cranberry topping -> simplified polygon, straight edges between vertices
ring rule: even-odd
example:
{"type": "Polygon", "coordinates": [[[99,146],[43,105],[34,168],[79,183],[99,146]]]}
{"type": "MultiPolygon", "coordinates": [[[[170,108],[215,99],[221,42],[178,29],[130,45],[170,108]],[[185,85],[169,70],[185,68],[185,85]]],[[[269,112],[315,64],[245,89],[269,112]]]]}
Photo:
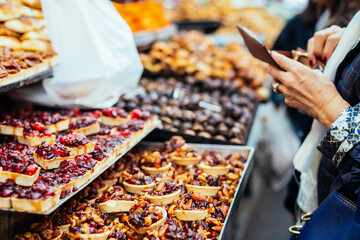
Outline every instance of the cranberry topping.
{"type": "Polygon", "coordinates": [[[97,161],[91,158],[93,157],[89,154],[85,154],[85,155],[76,156],[75,158],[76,164],[77,164],[79,168],[83,168],[89,170],[91,170],[97,163],[97,161]]]}
{"type": "Polygon", "coordinates": [[[122,132],[126,130],[130,130],[132,132],[136,132],[144,128],[145,122],[143,120],[139,120],[133,119],[126,123],[122,124],[117,127],[118,129],[118,131],[122,132]]]}
{"type": "Polygon", "coordinates": [[[82,129],[83,128],[95,125],[97,124],[97,119],[92,117],[82,117],[74,122],[70,123],[69,128],[72,130],[82,129]]]}
{"type": "Polygon", "coordinates": [[[75,132],[76,133],[72,133],[65,136],[60,137],[59,140],[60,143],[68,147],[77,147],[85,145],[88,143],[89,143],[89,141],[85,136],[75,132]]]}
{"type": "Polygon", "coordinates": [[[112,108],[103,109],[102,112],[103,115],[106,116],[114,118],[125,118],[127,117],[127,113],[122,109],[116,107],[112,107],[112,108]]]}
{"type": "Polygon", "coordinates": [[[39,177],[38,176],[37,182],[41,182],[47,185],[47,186],[56,188],[64,185],[69,183],[70,181],[70,177],[69,175],[59,174],[57,172],[53,171],[43,171],[45,170],[41,171],[39,177]]]}
{"type": "Polygon", "coordinates": [[[3,171],[14,172],[23,174],[28,175],[34,175],[38,169],[39,168],[37,164],[33,162],[33,158],[31,156],[23,154],[20,153],[15,151],[11,151],[6,153],[2,155],[0,155],[0,165],[3,169],[3,171]]]}
{"type": "Polygon", "coordinates": [[[138,119],[143,120],[145,121],[150,119],[151,117],[151,116],[150,112],[146,111],[142,111],[139,109],[135,109],[130,112],[132,113],[130,113],[133,119],[138,119]]]}
{"type": "Polygon", "coordinates": [[[12,118],[8,119],[7,119],[1,122],[0,125],[3,125],[15,127],[25,127],[26,125],[30,125],[28,124],[30,123],[22,121],[18,119],[12,118]]]}
{"type": "Polygon", "coordinates": [[[39,182],[34,185],[30,187],[26,187],[18,186],[17,189],[17,198],[35,200],[39,200],[47,198],[55,195],[55,191],[48,187],[43,183],[42,183],[39,182]]]}
{"type": "Polygon", "coordinates": [[[148,193],[153,196],[162,196],[170,194],[180,189],[180,187],[173,183],[168,181],[164,181],[157,183],[154,188],[149,191],[148,193]]]}
{"type": "Polygon", "coordinates": [[[50,132],[46,130],[45,125],[40,122],[34,122],[24,127],[24,135],[30,137],[40,137],[51,136],[51,134],[50,132]]]}
{"type": "Polygon", "coordinates": [[[54,158],[69,157],[70,155],[70,150],[64,146],[58,143],[57,143],[53,145],[48,145],[44,142],[37,147],[35,152],[41,157],[49,160],[54,158]]]}
{"type": "Polygon", "coordinates": [[[0,197],[4,198],[8,198],[14,196],[16,193],[16,187],[15,181],[11,179],[7,179],[5,183],[0,183],[0,197]]]}

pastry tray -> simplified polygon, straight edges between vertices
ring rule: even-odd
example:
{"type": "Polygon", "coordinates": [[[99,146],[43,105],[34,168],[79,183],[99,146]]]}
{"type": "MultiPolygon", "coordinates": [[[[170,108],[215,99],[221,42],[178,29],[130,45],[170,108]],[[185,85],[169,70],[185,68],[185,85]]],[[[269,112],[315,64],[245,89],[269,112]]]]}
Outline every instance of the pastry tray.
{"type": "MultiPolygon", "coordinates": [[[[223,240],[230,239],[230,237],[235,220],[243,194],[253,168],[253,162],[252,158],[255,150],[255,148],[250,146],[226,145],[208,144],[192,144],[188,143],[187,146],[198,149],[199,153],[202,153],[206,150],[213,150],[218,152],[224,155],[239,153],[243,155],[248,157],[241,177],[238,184],[234,197],[229,209],[229,212],[226,218],[221,232],[218,239],[223,240]]],[[[163,143],[143,142],[138,145],[140,146],[142,151],[150,150],[161,147],[163,143]]]]}
{"type": "Polygon", "coordinates": [[[237,144],[229,141],[225,141],[212,138],[207,138],[195,135],[186,134],[182,132],[179,129],[179,132],[170,131],[165,129],[157,128],[145,138],[145,141],[158,141],[162,142],[167,140],[173,136],[175,135],[180,136],[181,136],[189,143],[197,143],[212,144],[233,145],[246,145],[250,135],[253,123],[255,119],[256,113],[257,113],[258,103],[255,103],[251,113],[251,117],[250,119],[244,135],[244,139],[242,143],[241,144],[237,144]]]}
{"type": "Polygon", "coordinates": [[[160,120],[156,119],[152,122],[149,127],[145,128],[138,133],[135,137],[130,138],[126,144],[126,147],[121,148],[121,152],[119,153],[117,157],[107,163],[107,167],[104,168],[99,171],[95,174],[93,174],[89,180],[75,191],[72,192],[64,198],[62,199],[54,206],[49,210],[45,212],[20,211],[12,209],[0,209],[2,211],[22,212],[32,214],[48,215],[55,211],[55,210],[68,200],[78,193],[88,185],[99,176],[112,165],[115,163],[130,150],[134,147],[146,136],[152,131],[160,124],[160,120]]]}

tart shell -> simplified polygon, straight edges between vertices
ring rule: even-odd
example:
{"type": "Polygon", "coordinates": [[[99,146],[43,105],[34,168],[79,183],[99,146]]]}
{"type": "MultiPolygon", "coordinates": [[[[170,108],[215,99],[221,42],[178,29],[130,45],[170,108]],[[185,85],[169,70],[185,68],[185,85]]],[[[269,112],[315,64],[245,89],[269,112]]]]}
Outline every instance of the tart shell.
{"type": "Polygon", "coordinates": [[[52,134],[51,136],[37,137],[19,136],[17,138],[19,143],[26,145],[34,146],[38,146],[39,145],[43,142],[45,141],[46,144],[50,145],[54,143],[56,138],[56,135],[52,134]]]}
{"type": "Polygon", "coordinates": [[[41,200],[31,200],[27,199],[11,198],[11,201],[13,209],[22,211],[41,212],[45,212],[52,208],[54,206],[59,202],[61,192],[57,192],[54,196],[41,200]]]}
{"type": "Polygon", "coordinates": [[[103,233],[89,234],[76,234],[69,232],[67,233],[69,238],[75,240],[80,240],[78,239],[85,240],[106,240],[108,237],[110,233],[110,229],[106,229],[103,233]]]}
{"type": "Polygon", "coordinates": [[[90,141],[90,142],[82,146],[76,147],[68,147],[68,148],[70,151],[70,155],[72,156],[76,156],[85,154],[93,152],[95,147],[95,143],[90,141]]]}
{"type": "Polygon", "coordinates": [[[154,182],[150,184],[146,185],[140,185],[130,184],[126,182],[123,182],[123,185],[126,191],[132,193],[143,193],[146,191],[144,190],[150,189],[154,187],[156,183],[154,182]]]}
{"type": "Polygon", "coordinates": [[[103,203],[100,203],[98,206],[101,212],[106,213],[114,213],[123,212],[127,212],[131,209],[130,208],[134,206],[135,202],[136,201],[118,200],[110,200],[103,203]]]}
{"type": "Polygon", "coordinates": [[[4,171],[3,172],[2,167],[0,167],[0,182],[6,182],[7,179],[13,179],[17,185],[26,186],[31,186],[37,179],[39,175],[41,169],[39,166],[38,169],[33,175],[29,175],[12,172],[4,171]]]}
{"type": "Polygon", "coordinates": [[[145,195],[146,198],[150,200],[150,202],[155,204],[159,206],[162,206],[170,204],[174,201],[172,200],[179,198],[181,191],[181,189],[180,189],[176,191],[170,194],[169,194],[162,196],[153,196],[147,193],[145,195]]]}
{"type": "Polygon", "coordinates": [[[74,156],[66,157],[56,158],[48,160],[41,157],[36,153],[34,151],[33,155],[34,157],[34,161],[42,167],[42,168],[47,170],[52,169],[59,168],[59,167],[61,163],[62,162],[66,160],[74,160],[75,157],[74,156]]]}
{"type": "Polygon", "coordinates": [[[54,124],[48,125],[45,126],[47,130],[51,133],[53,133],[63,131],[68,129],[69,127],[70,120],[69,119],[65,119],[65,120],[60,121],[54,124]]]}
{"type": "Polygon", "coordinates": [[[218,192],[221,188],[222,187],[205,186],[198,186],[187,184],[185,184],[185,186],[188,192],[193,191],[195,193],[200,193],[201,195],[208,196],[216,196],[218,192]]]}
{"type": "Polygon", "coordinates": [[[11,207],[11,198],[9,197],[6,198],[0,197],[0,209],[10,209],[11,207]]]}
{"type": "Polygon", "coordinates": [[[208,213],[208,210],[204,209],[205,210],[174,210],[175,215],[177,219],[184,221],[195,221],[204,220],[206,217],[208,213]]]}
{"type": "Polygon", "coordinates": [[[72,130],[71,131],[71,132],[75,132],[86,136],[89,135],[95,134],[99,132],[100,130],[100,125],[101,124],[97,123],[94,125],[83,128],[72,130]]]}
{"type": "Polygon", "coordinates": [[[102,116],[102,122],[104,125],[111,126],[118,126],[122,124],[126,123],[130,120],[131,116],[129,116],[126,118],[120,117],[116,117],[116,118],[103,115],[102,116]]]}
{"type": "Polygon", "coordinates": [[[200,169],[204,172],[206,173],[214,176],[225,175],[229,172],[230,168],[230,165],[224,166],[208,166],[203,163],[200,163],[199,168],[200,169]]]}
{"type": "Polygon", "coordinates": [[[163,217],[158,221],[148,227],[144,227],[137,229],[132,225],[133,224],[128,223],[129,225],[136,233],[141,234],[146,234],[147,231],[150,231],[158,229],[160,226],[164,225],[165,222],[167,217],[167,213],[165,209],[161,207],[157,207],[155,208],[161,210],[162,214],[163,217]]]}
{"type": "Polygon", "coordinates": [[[170,159],[178,165],[185,166],[189,165],[193,165],[198,164],[201,160],[201,156],[195,157],[181,157],[171,156],[170,159]]]}
{"type": "Polygon", "coordinates": [[[152,167],[141,166],[142,170],[147,174],[152,175],[156,175],[160,173],[164,173],[168,171],[172,165],[170,162],[166,165],[166,166],[158,168],[152,167]]]}
{"type": "Polygon", "coordinates": [[[90,179],[92,175],[92,171],[87,171],[84,175],[79,178],[73,179],[70,180],[72,181],[74,185],[72,186],[75,188],[79,188],[86,182],[90,179]]]}
{"type": "Polygon", "coordinates": [[[4,135],[21,136],[23,135],[23,128],[21,127],[16,127],[5,125],[0,125],[0,133],[4,135]]]}

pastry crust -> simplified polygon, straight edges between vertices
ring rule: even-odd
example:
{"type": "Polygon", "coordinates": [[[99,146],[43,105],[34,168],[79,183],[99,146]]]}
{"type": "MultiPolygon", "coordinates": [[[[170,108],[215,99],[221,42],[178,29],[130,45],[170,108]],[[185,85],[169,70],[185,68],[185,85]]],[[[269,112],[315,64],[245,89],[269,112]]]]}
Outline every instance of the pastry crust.
{"type": "Polygon", "coordinates": [[[147,174],[152,175],[156,175],[160,173],[163,173],[168,172],[168,171],[172,165],[170,162],[166,165],[166,166],[158,168],[152,167],[141,166],[142,170],[147,174]]]}
{"type": "Polygon", "coordinates": [[[47,130],[51,133],[53,133],[63,131],[68,129],[69,127],[70,120],[69,119],[65,119],[65,120],[60,121],[54,124],[48,125],[45,126],[47,130]]]}
{"type": "Polygon", "coordinates": [[[0,168],[0,182],[6,182],[7,179],[13,179],[17,185],[26,186],[31,186],[37,179],[39,175],[41,169],[39,166],[36,172],[32,175],[27,175],[14,172],[3,171],[1,166],[0,168]]]}
{"type": "Polygon", "coordinates": [[[66,225],[56,226],[64,233],[68,233],[69,231],[70,224],[64,224],[66,225]]]}
{"type": "Polygon", "coordinates": [[[44,29],[40,29],[42,30],[37,30],[28,32],[22,35],[20,39],[23,41],[33,39],[49,41],[49,37],[47,33],[44,29]]]}
{"type": "Polygon", "coordinates": [[[37,164],[39,164],[42,168],[47,170],[52,169],[59,168],[59,167],[61,163],[62,162],[66,160],[74,160],[75,157],[73,156],[57,158],[55,158],[48,160],[41,157],[37,154],[38,153],[33,152],[34,160],[37,164]]]}
{"type": "Polygon", "coordinates": [[[21,127],[16,127],[5,125],[0,125],[0,133],[4,135],[18,136],[22,136],[23,134],[23,128],[21,127]]]}
{"type": "Polygon", "coordinates": [[[201,195],[208,196],[216,196],[218,192],[221,188],[222,187],[205,186],[198,186],[187,184],[185,184],[185,186],[188,192],[193,191],[195,193],[200,193],[201,195]]]}
{"type": "Polygon", "coordinates": [[[80,134],[85,135],[85,136],[95,134],[99,132],[100,130],[100,125],[101,124],[97,123],[94,125],[83,128],[74,130],[71,130],[72,132],[76,132],[80,134]]]}
{"type": "Polygon", "coordinates": [[[11,201],[13,209],[21,211],[40,212],[46,212],[58,203],[60,199],[60,192],[57,192],[54,196],[41,200],[34,200],[24,199],[14,198],[16,197],[11,198],[11,201]]]}
{"type": "Polygon", "coordinates": [[[126,191],[132,193],[138,193],[140,194],[145,192],[145,190],[153,188],[156,184],[154,181],[153,183],[146,185],[138,185],[130,184],[126,182],[123,182],[123,185],[126,191]]]}
{"type": "Polygon", "coordinates": [[[32,8],[35,8],[41,10],[41,1],[39,0],[21,0],[22,2],[23,3],[28,6],[32,8]]]}
{"type": "Polygon", "coordinates": [[[7,21],[12,19],[19,18],[21,15],[21,7],[17,5],[8,3],[4,3],[0,4],[0,21],[7,21]]]}
{"type": "Polygon", "coordinates": [[[75,179],[71,179],[71,181],[72,181],[74,185],[73,184],[73,188],[77,188],[77,189],[81,187],[86,182],[90,179],[92,175],[92,171],[87,171],[84,175],[80,177],[75,179]]]}
{"type": "Polygon", "coordinates": [[[17,38],[9,36],[0,36],[0,46],[9,48],[15,50],[20,50],[21,48],[21,43],[17,38]]]}
{"type": "Polygon", "coordinates": [[[199,165],[199,169],[200,169],[204,172],[211,175],[216,176],[225,175],[229,172],[230,168],[230,165],[224,166],[208,166],[203,163],[200,163],[199,165]]]}
{"type": "Polygon", "coordinates": [[[21,42],[21,48],[24,50],[31,51],[35,51],[39,52],[42,51],[47,52],[52,52],[53,50],[52,46],[49,41],[34,39],[29,39],[21,42]]]}
{"type": "Polygon", "coordinates": [[[181,157],[171,156],[170,159],[178,165],[185,166],[189,165],[193,165],[198,164],[201,160],[201,156],[195,157],[181,157]]]}
{"type": "Polygon", "coordinates": [[[207,214],[208,214],[208,210],[206,209],[202,210],[174,210],[175,215],[177,219],[184,221],[196,221],[203,220],[205,219],[207,214]]]}
{"type": "Polygon", "coordinates": [[[132,206],[133,207],[135,205],[135,201],[130,201],[122,200],[116,201],[118,200],[111,200],[101,203],[98,205],[101,212],[106,213],[113,213],[124,212],[128,212],[132,206]]]}
{"type": "Polygon", "coordinates": [[[106,229],[103,233],[89,234],[76,234],[69,232],[67,233],[69,238],[73,240],[79,240],[77,239],[86,240],[106,240],[108,237],[110,233],[110,229],[106,229]]]}
{"type": "Polygon", "coordinates": [[[70,151],[70,155],[72,156],[76,156],[85,154],[93,152],[95,147],[95,143],[90,141],[88,141],[90,142],[82,146],[70,148],[71,147],[67,147],[70,151]]]}
{"type": "Polygon", "coordinates": [[[104,125],[111,126],[118,126],[122,124],[127,123],[131,118],[131,116],[126,117],[128,118],[117,117],[115,118],[103,115],[102,116],[102,122],[104,125]]]}
{"type": "Polygon", "coordinates": [[[11,198],[9,197],[6,198],[0,197],[0,209],[10,209],[11,207],[11,198]]]}
{"type": "Polygon", "coordinates": [[[158,229],[160,226],[164,225],[165,222],[167,217],[167,213],[165,209],[161,207],[157,207],[154,209],[159,209],[162,213],[162,218],[158,221],[148,227],[144,227],[137,229],[131,224],[128,222],[129,225],[136,233],[141,234],[146,234],[147,231],[150,231],[158,229]]]}
{"type": "Polygon", "coordinates": [[[9,20],[4,23],[5,27],[6,27],[11,30],[16,32],[23,33],[31,31],[35,29],[40,29],[44,27],[45,25],[45,20],[43,19],[39,19],[26,17],[22,17],[20,18],[9,20]]]}
{"type": "Polygon", "coordinates": [[[61,193],[64,189],[70,190],[70,192],[72,191],[74,186],[74,182],[70,181],[70,182],[66,184],[59,187],[49,187],[52,189],[56,192],[60,191],[59,192],[61,193]]]}
{"type": "Polygon", "coordinates": [[[172,200],[179,198],[181,191],[181,189],[180,189],[176,191],[170,194],[169,194],[162,196],[153,196],[147,193],[145,195],[146,198],[150,200],[150,202],[155,204],[159,206],[162,206],[170,204],[174,201],[172,200]]]}
{"type": "Polygon", "coordinates": [[[19,136],[17,136],[18,142],[25,145],[36,146],[40,145],[41,143],[45,141],[46,144],[50,145],[54,143],[57,135],[51,134],[51,136],[37,137],[19,136]]]}

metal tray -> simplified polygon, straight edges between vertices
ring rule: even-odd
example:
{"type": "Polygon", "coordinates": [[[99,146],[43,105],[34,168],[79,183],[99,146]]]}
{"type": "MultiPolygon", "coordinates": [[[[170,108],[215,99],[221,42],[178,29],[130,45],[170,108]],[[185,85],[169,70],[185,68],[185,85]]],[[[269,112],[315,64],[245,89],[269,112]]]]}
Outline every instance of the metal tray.
{"type": "Polygon", "coordinates": [[[23,87],[40,81],[46,78],[53,77],[53,69],[51,68],[49,68],[45,70],[19,80],[6,79],[2,81],[0,81],[0,93],[4,93],[14,89],[23,87]]]}
{"type": "Polygon", "coordinates": [[[71,193],[67,196],[59,201],[56,205],[46,212],[36,212],[20,211],[12,209],[0,209],[2,211],[20,212],[32,214],[44,215],[48,215],[55,211],[55,210],[68,200],[78,193],[88,185],[99,176],[112,165],[115,163],[130,150],[134,147],[146,136],[152,131],[160,124],[160,120],[155,120],[153,125],[147,129],[145,129],[138,135],[136,137],[129,140],[130,141],[128,147],[123,149],[122,150],[121,154],[116,158],[108,163],[107,162],[107,167],[103,169],[96,174],[92,175],[90,179],[84,184],[80,187],[74,192],[71,193]]]}
{"type": "Polygon", "coordinates": [[[157,141],[162,142],[167,140],[173,136],[178,135],[176,136],[181,136],[189,143],[197,143],[212,144],[233,145],[246,145],[250,135],[253,123],[255,119],[256,113],[257,113],[258,103],[255,103],[253,108],[251,117],[245,133],[243,142],[240,144],[233,143],[229,141],[225,141],[212,138],[207,138],[195,135],[192,135],[186,134],[180,131],[179,132],[175,132],[168,130],[157,128],[144,139],[146,141],[157,141]]]}
{"type": "MultiPolygon", "coordinates": [[[[226,218],[221,232],[219,236],[219,240],[225,240],[230,239],[230,235],[233,227],[238,210],[239,206],[241,200],[246,186],[253,168],[253,163],[252,159],[255,149],[254,147],[248,146],[228,145],[206,144],[192,144],[188,143],[187,146],[195,148],[201,153],[207,150],[213,150],[218,152],[224,155],[239,153],[248,158],[247,159],[242,175],[240,179],[232,202],[229,209],[229,212],[226,218]]],[[[146,142],[142,142],[137,146],[141,147],[141,151],[148,151],[162,146],[162,143],[146,142]]]]}

